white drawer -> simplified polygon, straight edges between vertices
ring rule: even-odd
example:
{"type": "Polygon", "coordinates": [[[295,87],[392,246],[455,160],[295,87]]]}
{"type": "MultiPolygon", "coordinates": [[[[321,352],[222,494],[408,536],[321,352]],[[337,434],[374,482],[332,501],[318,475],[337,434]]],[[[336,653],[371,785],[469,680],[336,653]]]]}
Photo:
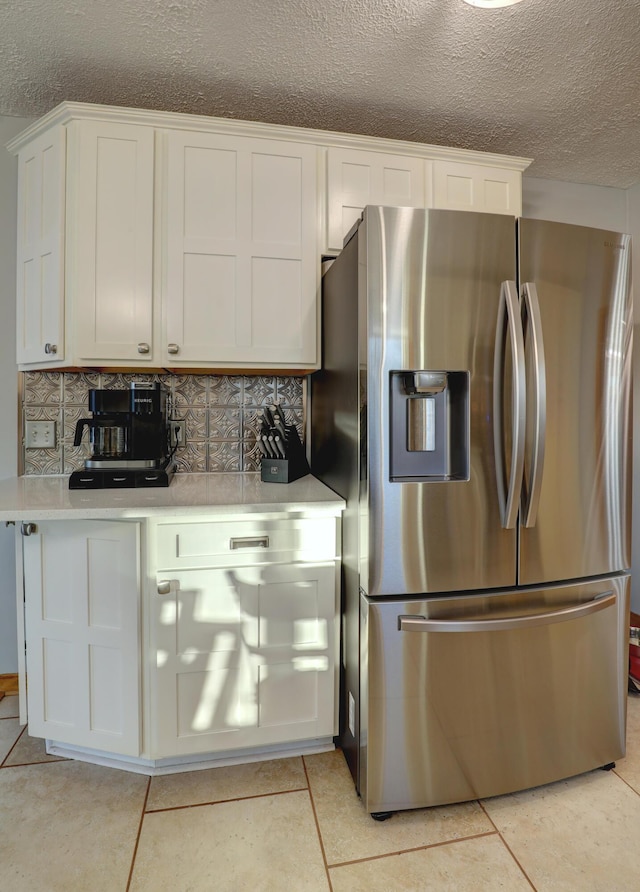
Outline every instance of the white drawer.
{"type": "Polygon", "coordinates": [[[333,560],[337,554],[335,517],[299,519],[259,519],[251,518],[246,520],[166,523],[158,523],[156,537],[157,553],[156,564],[158,568],[237,566],[283,561],[310,561],[333,560]]]}

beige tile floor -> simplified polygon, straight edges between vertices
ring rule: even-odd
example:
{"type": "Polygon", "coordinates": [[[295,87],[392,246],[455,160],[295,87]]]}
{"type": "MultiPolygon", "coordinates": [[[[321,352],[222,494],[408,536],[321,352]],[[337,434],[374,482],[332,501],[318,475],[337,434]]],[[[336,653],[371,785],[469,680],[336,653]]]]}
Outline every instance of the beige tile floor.
{"type": "Polygon", "coordinates": [[[362,809],[340,752],[153,778],[45,756],[43,742],[29,737],[17,724],[17,697],[7,696],[0,704],[0,889],[15,892],[126,892],[165,892],[245,892],[413,892],[418,890],[468,892],[488,890],[555,892],[613,892],[640,889],[640,696],[629,696],[627,756],[610,772],[598,771],[533,790],[482,801],[397,814],[385,823],[375,823],[362,809]]]}

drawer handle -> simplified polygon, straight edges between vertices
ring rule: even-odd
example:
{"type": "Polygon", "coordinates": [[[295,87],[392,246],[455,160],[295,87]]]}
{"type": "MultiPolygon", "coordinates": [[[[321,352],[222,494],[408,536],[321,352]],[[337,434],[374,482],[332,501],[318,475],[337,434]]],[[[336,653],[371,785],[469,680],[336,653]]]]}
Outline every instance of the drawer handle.
{"type": "Polygon", "coordinates": [[[230,538],[230,549],[233,550],[243,548],[269,548],[269,536],[262,536],[260,537],[246,537],[230,538]]]}
{"type": "Polygon", "coordinates": [[[420,615],[402,615],[398,617],[398,631],[434,632],[479,632],[509,630],[536,627],[569,621],[615,606],[617,602],[616,596],[611,589],[590,601],[572,607],[564,608],[554,611],[530,615],[489,619],[470,619],[448,620],[429,619],[420,615]]]}

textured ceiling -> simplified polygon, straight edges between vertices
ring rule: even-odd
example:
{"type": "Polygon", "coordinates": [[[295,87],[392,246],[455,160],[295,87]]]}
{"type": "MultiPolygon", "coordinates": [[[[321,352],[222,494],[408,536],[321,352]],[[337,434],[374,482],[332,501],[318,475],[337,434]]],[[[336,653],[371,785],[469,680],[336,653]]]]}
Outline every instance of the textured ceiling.
{"type": "Polygon", "coordinates": [[[499,11],[473,8],[458,0],[108,0],[0,0],[0,115],[39,116],[63,100],[189,112],[388,137],[530,157],[535,159],[528,175],[623,187],[640,182],[640,0],[530,0],[499,11]]]}

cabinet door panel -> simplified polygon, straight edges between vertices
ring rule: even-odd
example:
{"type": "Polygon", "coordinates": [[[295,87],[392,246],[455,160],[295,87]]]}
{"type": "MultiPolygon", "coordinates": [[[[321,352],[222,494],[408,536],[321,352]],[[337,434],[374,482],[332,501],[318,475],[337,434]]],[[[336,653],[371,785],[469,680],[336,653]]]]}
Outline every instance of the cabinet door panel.
{"type": "MultiPolygon", "coordinates": [[[[237,236],[237,217],[236,190],[238,161],[237,152],[232,148],[226,149],[186,144],[186,140],[180,140],[183,146],[184,200],[184,228],[183,235],[186,243],[195,248],[190,239],[215,240],[226,240],[233,244],[237,236]]],[[[171,154],[172,167],[179,164],[179,156],[171,154]]]]}
{"type": "Polygon", "coordinates": [[[190,296],[182,304],[172,308],[171,317],[176,328],[171,335],[173,343],[196,344],[206,340],[212,352],[237,341],[236,324],[236,271],[237,261],[233,256],[204,253],[205,247],[201,246],[202,253],[185,253],[183,271],[183,293],[190,296]],[[212,283],[216,283],[216,287],[226,299],[217,303],[211,300],[212,283]]]}
{"type": "Polygon", "coordinates": [[[304,341],[306,322],[302,316],[303,308],[300,303],[299,296],[303,287],[301,279],[303,272],[300,261],[293,259],[277,259],[265,257],[254,257],[252,261],[252,284],[253,297],[251,309],[251,328],[254,345],[275,356],[279,350],[301,354],[305,346],[304,341]]]}
{"type": "Polygon", "coordinates": [[[69,167],[73,193],[71,224],[69,228],[71,267],[66,275],[76,323],[76,355],[84,361],[130,360],[140,364],[152,360],[153,314],[153,285],[152,280],[154,160],[154,134],[152,127],[84,121],[71,124],[69,167]],[[149,352],[139,352],[138,344],[149,344],[149,352]]]}
{"type": "Polygon", "coordinates": [[[108,521],[70,522],[38,523],[38,532],[23,539],[29,728],[31,734],[70,744],[130,755],[139,755],[139,584],[138,525],[108,521]]]}
{"type": "Polygon", "coordinates": [[[264,664],[258,667],[259,712],[258,723],[260,728],[265,728],[284,725],[290,726],[299,723],[314,722],[319,710],[317,678],[314,670],[311,666],[304,669],[297,667],[294,671],[290,662],[264,664]]]}
{"type": "Polygon", "coordinates": [[[335,645],[335,563],[305,565],[250,567],[230,569],[179,570],[170,595],[155,595],[152,600],[152,639],[156,657],[152,683],[152,724],[157,730],[153,757],[229,750],[333,735],[334,731],[335,645]]]}
{"type": "Polygon", "coordinates": [[[424,207],[427,196],[425,190],[425,159],[351,149],[337,149],[329,148],[327,154],[327,223],[326,250],[337,251],[342,250],[344,237],[368,204],[395,206],[424,207]]]}
{"type": "Polygon", "coordinates": [[[167,268],[165,293],[166,343],[178,348],[162,360],[172,365],[201,364],[237,366],[310,367],[316,364],[316,296],[318,265],[316,230],[316,148],[267,140],[199,133],[169,132],[167,136],[167,268]]]}
{"type": "Polygon", "coordinates": [[[63,127],[59,126],[37,138],[20,152],[18,163],[17,286],[17,363],[40,363],[51,365],[64,360],[64,292],[65,132],[63,127]],[[56,354],[44,352],[46,343],[55,346],[56,354]]]}
{"type": "Polygon", "coordinates": [[[435,161],[433,165],[434,195],[434,204],[435,208],[468,210],[482,212],[500,213],[519,216],[521,212],[521,175],[519,171],[505,170],[464,163],[441,161],[435,161]]]}

